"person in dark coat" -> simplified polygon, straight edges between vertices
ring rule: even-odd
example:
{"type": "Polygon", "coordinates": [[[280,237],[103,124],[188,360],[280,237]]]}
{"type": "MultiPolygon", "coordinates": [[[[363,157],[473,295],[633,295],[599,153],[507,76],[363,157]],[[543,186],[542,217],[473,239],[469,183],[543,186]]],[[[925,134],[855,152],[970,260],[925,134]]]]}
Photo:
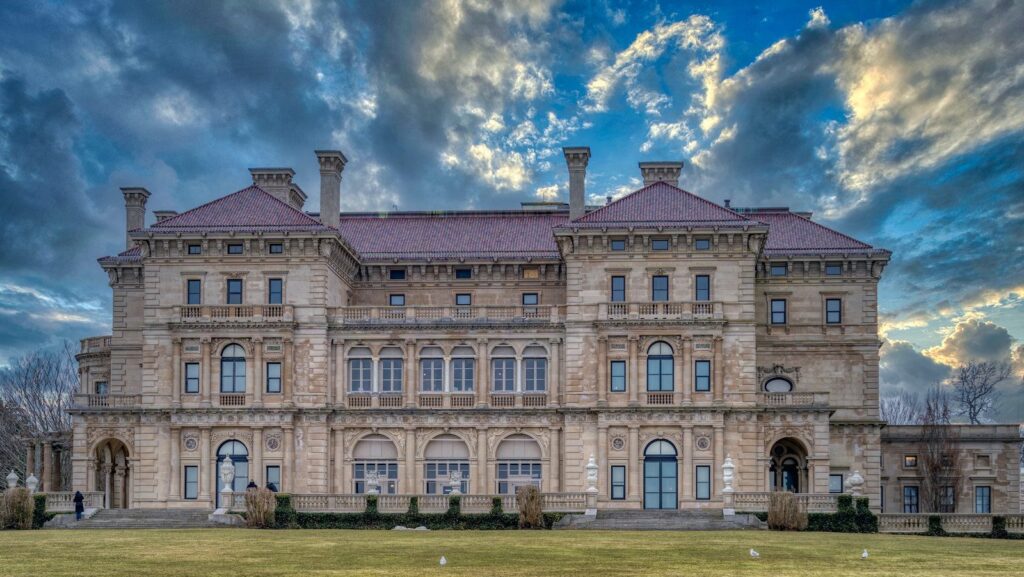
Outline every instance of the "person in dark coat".
{"type": "Polygon", "coordinates": [[[73,501],[75,506],[76,521],[80,521],[84,512],[84,497],[80,491],[76,491],[73,501]]]}
{"type": "Polygon", "coordinates": [[[254,489],[258,489],[258,485],[252,480],[251,479],[246,488],[248,490],[254,489]]]}
{"type": "Polygon", "coordinates": [[[271,482],[267,484],[267,489],[268,489],[272,492],[277,493],[278,489],[276,485],[272,482],[271,482]]]}

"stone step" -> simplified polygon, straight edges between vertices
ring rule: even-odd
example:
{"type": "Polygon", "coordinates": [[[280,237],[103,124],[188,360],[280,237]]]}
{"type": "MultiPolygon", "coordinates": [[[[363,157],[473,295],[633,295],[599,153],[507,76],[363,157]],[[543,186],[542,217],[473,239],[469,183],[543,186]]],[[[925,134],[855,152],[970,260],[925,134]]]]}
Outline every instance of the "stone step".
{"type": "Polygon", "coordinates": [[[622,510],[620,511],[599,511],[593,518],[582,515],[569,515],[556,524],[555,528],[563,529],[612,530],[665,530],[688,531],[740,530],[752,529],[757,530],[765,528],[765,524],[752,515],[739,515],[724,517],[720,511],[662,511],[622,510]]]}
{"type": "Polygon", "coordinates": [[[92,518],[67,524],[67,528],[78,529],[157,529],[196,528],[219,527],[224,526],[209,521],[209,516],[212,511],[197,509],[178,510],[172,509],[111,509],[98,511],[92,518]]]}

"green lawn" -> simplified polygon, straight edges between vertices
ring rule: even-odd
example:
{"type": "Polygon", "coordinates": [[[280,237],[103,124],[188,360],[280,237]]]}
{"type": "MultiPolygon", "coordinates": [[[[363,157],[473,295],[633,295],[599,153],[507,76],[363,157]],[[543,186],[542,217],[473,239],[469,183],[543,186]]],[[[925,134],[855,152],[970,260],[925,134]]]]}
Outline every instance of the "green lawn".
{"type": "Polygon", "coordinates": [[[311,530],[271,531],[215,529],[123,531],[99,530],[0,532],[0,575],[55,577],[69,575],[137,576],[148,577],[177,576],[385,575],[392,576],[462,575],[467,576],[558,576],[640,575],[649,576],[749,575],[952,576],[1019,575],[1024,565],[1024,541],[877,535],[845,535],[821,533],[735,532],[598,532],[584,531],[408,532],[311,530]],[[748,550],[752,546],[761,553],[761,560],[749,559],[748,550]],[[442,553],[450,561],[444,569],[437,564],[442,553]],[[866,546],[871,558],[862,562],[860,552],[866,546]]]}

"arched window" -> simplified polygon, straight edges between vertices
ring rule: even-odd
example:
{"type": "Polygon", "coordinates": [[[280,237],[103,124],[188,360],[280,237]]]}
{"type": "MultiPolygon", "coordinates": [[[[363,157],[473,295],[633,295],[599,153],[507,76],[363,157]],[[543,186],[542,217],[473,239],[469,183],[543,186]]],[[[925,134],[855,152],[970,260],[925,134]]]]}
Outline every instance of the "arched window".
{"type": "Polygon", "coordinates": [[[779,377],[774,377],[765,382],[764,387],[764,391],[772,393],[785,393],[792,392],[793,388],[792,382],[787,379],[779,377]]]}
{"type": "Polygon", "coordinates": [[[430,441],[424,451],[425,464],[424,469],[425,493],[430,494],[447,494],[451,492],[450,481],[451,473],[455,471],[461,472],[461,482],[460,491],[465,494],[469,492],[470,470],[470,452],[464,441],[455,435],[447,434],[442,434],[430,441]]]}
{"type": "Polygon", "coordinates": [[[232,490],[237,493],[239,492],[244,493],[249,482],[248,465],[248,452],[245,446],[242,442],[235,440],[228,440],[221,444],[217,451],[217,465],[215,469],[215,484],[219,507],[220,490],[223,486],[220,482],[220,464],[224,461],[225,457],[230,456],[235,469],[235,474],[232,486],[232,490]]]}
{"type": "Polygon", "coordinates": [[[547,390],[547,351],[541,346],[534,345],[526,347],[523,353],[524,389],[525,392],[543,392],[547,390]]]}
{"type": "Polygon", "coordinates": [[[363,347],[354,347],[348,351],[349,362],[349,390],[354,393],[373,393],[372,364],[371,352],[369,348],[363,347]]]}
{"type": "Polygon", "coordinates": [[[520,434],[514,434],[502,441],[496,450],[497,466],[497,488],[499,494],[514,494],[517,486],[533,485],[540,489],[542,476],[542,453],[540,447],[534,439],[526,435],[520,434]]]}
{"type": "Polygon", "coordinates": [[[647,392],[674,391],[674,372],[673,351],[670,345],[662,341],[651,344],[648,350],[647,363],[647,392]]]}
{"type": "Polygon", "coordinates": [[[404,368],[403,363],[403,354],[402,350],[396,347],[386,347],[380,350],[380,392],[385,393],[400,393],[402,390],[403,372],[404,368]]]}
{"type": "Polygon", "coordinates": [[[514,393],[516,390],[516,363],[515,352],[513,348],[509,346],[498,346],[493,349],[491,353],[492,373],[492,387],[494,392],[514,393]]]}
{"type": "Polygon", "coordinates": [[[648,457],[675,457],[677,452],[673,444],[668,441],[662,440],[655,440],[648,444],[643,454],[648,457]]]}
{"type": "Polygon", "coordinates": [[[223,348],[221,359],[221,393],[245,393],[246,370],[245,352],[241,345],[233,344],[223,348]]]}
{"type": "Polygon", "coordinates": [[[452,388],[453,392],[472,392],[475,387],[475,352],[471,347],[465,346],[456,346],[452,352],[451,368],[452,374],[452,388]]]}
{"type": "Polygon", "coordinates": [[[355,493],[365,493],[367,489],[366,484],[367,475],[371,473],[377,473],[381,493],[395,494],[397,490],[398,476],[398,452],[391,440],[381,434],[373,434],[365,437],[358,442],[353,450],[353,477],[355,493]]]}

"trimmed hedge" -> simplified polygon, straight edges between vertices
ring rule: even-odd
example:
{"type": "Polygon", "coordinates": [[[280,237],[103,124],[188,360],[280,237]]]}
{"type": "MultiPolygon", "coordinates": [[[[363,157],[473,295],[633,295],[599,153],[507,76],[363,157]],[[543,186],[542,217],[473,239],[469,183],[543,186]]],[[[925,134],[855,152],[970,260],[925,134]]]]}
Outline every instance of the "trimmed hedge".
{"type": "Polygon", "coordinates": [[[928,529],[925,534],[931,536],[944,536],[948,533],[942,528],[941,516],[937,515],[930,515],[928,518],[928,529]]]}
{"type": "Polygon", "coordinates": [[[47,521],[53,518],[56,514],[48,514],[46,511],[46,494],[33,494],[34,506],[32,524],[32,529],[41,529],[45,523],[47,521]]]}
{"type": "Polygon", "coordinates": [[[1006,528],[1006,519],[1002,516],[994,516],[992,519],[992,526],[991,537],[1002,539],[1009,538],[1009,534],[1006,528]]]}
{"type": "MultiPolygon", "coordinates": [[[[277,508],[275,514],[275,528],[326,529],[392,529],[397,526],[413,527],[424,526],[432,530],[446,529],[453,530],[491,530],[518,529],[519,515],[502,513],[500,499],[495,499],[490,513],[483,514],[462,514],[460,496],[450,496],[448,511],[440,514],[422,514],[418,512],[418,499],[411,499],[408,513],[387,514],[378,512],[376,496],[368,495],[366,509],[361,513],[297,513],[292,506],[290,494],[277,494],[277,508]]],[[[549,529],[564,516],[560,513],[548,513],[544,515],[545,527],[549,529]]]]}
{"type": "MultiPolygon", "coordinates": [[[[809,513],[807,531],[847,533],[878,533],[878,518],[869,510],[869,499],[865,497],[856,499],[856,505],[852,496],[848,495],[840,495],[837,499],[837,513],[809,513]]],[[[769,514],[762,512],[751,513],[761,521],[767,521],[769,514]]]]}

